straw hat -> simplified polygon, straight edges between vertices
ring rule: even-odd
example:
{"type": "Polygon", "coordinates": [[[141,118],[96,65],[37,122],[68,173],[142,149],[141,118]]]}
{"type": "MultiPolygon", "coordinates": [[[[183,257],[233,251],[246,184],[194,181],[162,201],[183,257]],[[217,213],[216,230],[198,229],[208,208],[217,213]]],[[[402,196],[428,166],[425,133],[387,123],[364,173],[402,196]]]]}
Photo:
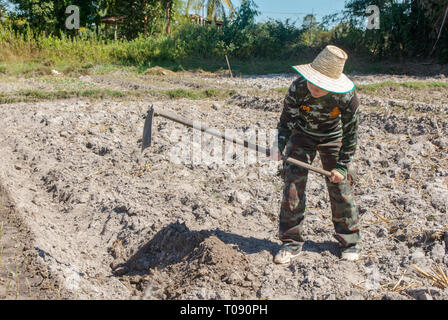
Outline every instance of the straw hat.
{"type": "Polygon", "coordinates": [[[346,93],[355,89],[355,85],[343,72],[344,66],[349,55],[341,49],[332,45],[328,45],[315,59],[311,64],[292,66],[298,72],[308,81],[326,91],[337,93],[346,93]]]}

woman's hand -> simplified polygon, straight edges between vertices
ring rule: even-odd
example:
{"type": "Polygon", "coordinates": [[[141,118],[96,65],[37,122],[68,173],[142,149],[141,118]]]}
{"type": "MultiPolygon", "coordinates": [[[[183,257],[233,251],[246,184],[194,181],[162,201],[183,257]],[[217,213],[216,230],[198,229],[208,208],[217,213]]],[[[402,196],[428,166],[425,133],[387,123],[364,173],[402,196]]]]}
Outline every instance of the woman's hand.
{"type": "Polygon", "coordinates": [[[342,182],[345,178],[344,177],[341,173],[334,169],[334,170],[331,171],[331,177],[329,177],[329,180],[333,183],[338,183],[342,182]]]}

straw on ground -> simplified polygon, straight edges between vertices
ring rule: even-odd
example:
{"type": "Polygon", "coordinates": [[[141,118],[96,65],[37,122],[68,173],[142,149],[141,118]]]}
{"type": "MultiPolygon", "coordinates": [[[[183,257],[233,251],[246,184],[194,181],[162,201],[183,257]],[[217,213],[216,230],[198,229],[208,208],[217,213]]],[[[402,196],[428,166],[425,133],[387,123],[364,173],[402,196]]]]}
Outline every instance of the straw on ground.
{"type": "Polygon", "coordinates": [[[419,273],[425,277],[430,280],[438,287],[442,289],[444,289],[448,288],[448,276],[446,272],[439,266],[438,265],[435,269],[431,267],[432,274],[427,273],[417,266],[416,265],[412,265],[418,272],[419,273]]]}

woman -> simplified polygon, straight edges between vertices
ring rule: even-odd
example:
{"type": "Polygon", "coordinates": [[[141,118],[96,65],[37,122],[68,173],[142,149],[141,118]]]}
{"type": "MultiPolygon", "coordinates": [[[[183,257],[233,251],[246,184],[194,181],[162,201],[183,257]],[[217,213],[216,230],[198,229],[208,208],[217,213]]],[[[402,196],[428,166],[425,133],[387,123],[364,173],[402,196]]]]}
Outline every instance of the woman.
{"type": "MultiPolygon", "coordinates": [[[[361,249],[358,212],[354,202],[351,187],[352,178],[350,167],[356,150],[357,138],[359,103],[354,84],[342,72],[348,56],[342,49],[334,46],[327,46],[312,63],[293,67],[300,75],[291,85],[285,99],[284,108],[278,124],[278,143],[272,151],[272,157],[276,160],[281,160],[282,151],[287,156],[311,164],[318,150],[324,170],[331,171],[332,176],[325,179],[330,198],[335,235],[341,246],[342,259],[353,261],[358,260],[361,249]]],[[[274,263],[287,263],[300,254],[304,240],[302,232],[306,200],[305,193],[308,171],[304,168],[284,163],[284,179],[285,183],[279,221],[279,236],[283,244],[274,259],[274,263]]]]}

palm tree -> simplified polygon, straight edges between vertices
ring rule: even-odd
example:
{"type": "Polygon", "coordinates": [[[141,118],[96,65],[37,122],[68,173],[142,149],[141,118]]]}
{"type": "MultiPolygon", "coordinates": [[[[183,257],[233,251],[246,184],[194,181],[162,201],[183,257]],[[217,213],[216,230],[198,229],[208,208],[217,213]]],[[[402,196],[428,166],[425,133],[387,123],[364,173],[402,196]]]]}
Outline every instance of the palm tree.
{"type": "Polygon", "coordinates": [[[448,4],[442,9],[441,7],[438,12],[439,18],[438,18],[436,23],[440,20],[442,20],[439,29],[436,41],[431,51],[430,56],[433,54],[439,41],[446,22],[447,21],[448,13],[448,4]]]}
{"type": "Polygon", "coordinates": [[[207,10],[207,19],[212,20],[213,17],[215,21],[219,17],[226,17],[225,5],[229,8],[232,13],[233,11],[233,5],[231,0],[187,0],[186,14],[188,15],[190,8],[194,8],[196,12],[200,12],[201,9],[205,7],[207,10]]]}
{"type": "Polygon", "coordinates": [[[309,32],[309,41],[311,45],[312,43],[312,33],[318,23],[317,24],[316,17],[312,14],[308,14],[304,17],[302,27],[303,25],[303,29],[309,32]]]}
{"type": "Polygon", "coordinates": [[[169,34],[171,29],[171,25],[172,13],[174,4],[174,0],[162,0],[162,5],[166,13],[166,31],[165,29],[166,34],[169,34]]]}

